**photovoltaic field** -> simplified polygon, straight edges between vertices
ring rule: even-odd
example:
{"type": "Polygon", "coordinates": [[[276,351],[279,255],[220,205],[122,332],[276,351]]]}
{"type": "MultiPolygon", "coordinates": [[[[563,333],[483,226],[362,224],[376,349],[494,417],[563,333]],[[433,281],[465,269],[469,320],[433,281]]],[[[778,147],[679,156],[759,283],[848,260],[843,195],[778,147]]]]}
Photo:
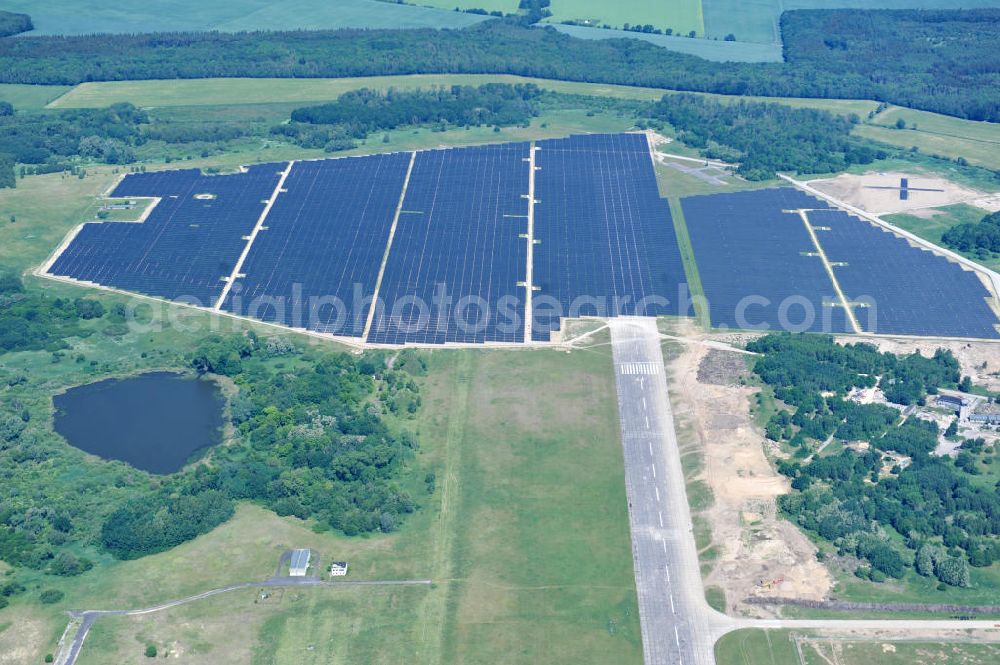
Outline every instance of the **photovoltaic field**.
{"type": "Polygon", "coordinates": [[[869,333],[998,339],[998,317],[989,304],[990,293],[976,274],[937,254],[911,246],[907,240],[789,187],[731,194],[691,197],[681,200],[713,326],[719,327],[783,329],[831,332],[854,332],[846,312],[851,311],[860,331],[869,333]]]}
{"type": "MultiPolygon", "coordinates": [[[[558,334],[563,317],[694,315],[670,208],[660,194],[645,134],[615,134],[253,166],[232,175],[204,175],[192,169],[126,175],[110,196],[148,197],[158,199],[143,222],[84,223],[43,270],[49,275],[195,305],[279,325],[379,345],[549,342],[558,334]]],[[[681,201],[711,324],[718,328],[761,329],[997,338],[997,318],[989,303],[990,293],[975,273],[790,187],[685,198],[681,201]]]]}

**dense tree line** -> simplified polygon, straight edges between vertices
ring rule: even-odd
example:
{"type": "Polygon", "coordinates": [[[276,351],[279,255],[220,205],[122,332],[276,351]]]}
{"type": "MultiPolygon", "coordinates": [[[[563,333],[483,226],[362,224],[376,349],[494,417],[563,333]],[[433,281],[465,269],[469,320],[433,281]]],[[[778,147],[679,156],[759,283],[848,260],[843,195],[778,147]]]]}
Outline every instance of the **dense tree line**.
{"type": "Polygon", "coordinates": [[[832,10],[801,10],[786,12],[780,17],[785,59],[790,66],[821,69],[863,76],[887,94],[876,98],[903,106],[923,108],[969,119],[1000,121],[1000,8],[965,11],[933,10],[877,10],[836,9],[832,10]]]}
{"type": "Polygon", "coordinates": [[[0,11],[0,38],[14,35],[29,31],[33,29],[33,25],[29,15],[5,11],[0,11]]]}
{"type": "Polygon", "coordinates": [[[471,126],[527,124],[538,111],[534,102],[542,93],[538,87],[532,84],[511,85],[507,84],[487,84],[479,87],[456,86],[410,91],[390,90],[384,93],[366,88],[346,93],[332,103],[295,109],[291,115],[291,120],[297,123],[339,125],[353,138],[363,138],[374,131],[391,130],[404,125],[443,124],[471,126]]]}
{"type": "Polygon", "coordinates": [[[859,121],[855,115],[849,118],[814,109],[797,108],[771,103],[741,102],[725,104],[694,95],[665,95],[649,112],[653,119],[667,122],[678,131],[678,138],[686,144],[701,149],[706,157],[739,162],[738,172],[749,180],[765,180],[775,177],[776,171],[793,171],[801,173],[823,173],[840,171],[853,164],[867,164],[887,156],[884,152],[850,136],[851,128],[859,121]]]}
{"type": "Polygon", "coordinates": [[[856,28],[854,23],[828,22],[823,37],[851,56],[827,59],[814,53],[812,45],[816,24],[807,12],[788,12],[782,22],[786,35],[786,63],[715,63],[631,39],[587,40],[570,37],[551,28],[525,27],[525,16],[491,20],[462,30],[355,30],[252,33],[185,33],[0,39],[0,82],[17,83],[74,84],[87,81],[220,77],[336,77],[429,73],[503,73],[587,82],[628,84],[713,93],[836,98],[868,98],[975,119],[999,120],[1000,114],[995,98],[1000,12],[993,10],[956,11],[947,14],[953,20],[937,20],[943,13],[849,11],[859,21],[879,22],[879,30],[856,28]],[[941,51],[954,51],[944,61],[906,34],[933,35],[941,51]],[[887,35],[898,35],[891,51],[885,48],[887,35]],[[952,40],[960,40],[961,48],[951,48],[952,40]]]}
{"type": "Polygon", "coordinates": [[[964,223],[953,226],[944,232],[942,236],[942,241],[945,246],[959,251],[989,254],[1000,252],[1000,212],[995,212],[984,216],[979,223],[964,223]]]}
{"type": "MultiPolygon", "coordinates": [[[[764,355],[755,362],[755,372],[791,410],[780,411],[767,425],[768,437],[788,441],[798,452],[778,463],[779,471],[792,479],[793,492],[779,498],[780,509],[801,527],[832,543],[840,554],[856,557],[863,562],[856,574],[875,581],[903,577],[912,567],[919,575],[934,576],[943,584],[959,586],[969,585],[969,566],[987,566],[1000,559],[1000,489],[970,482],[975,462],[960,464],[932,455],[940,434],[936,423],[913,417],[902,420],[898,409],[880,404],[857,404],[844,398],[851,388],[881,386],[896,404],[921,403],[927,394],[957,383],[960,369],[952,353],[940,349],[930,358],[916,354],[900,357],[879,351],[870,344],[837,345],[831,336],[768,335],[747,345],[749,349],[764,355]],[[810,446],[829,437],[848,443],[862,441],[867,445],[848,447],[833,455],[809,455],[810,446]]],[[[983,441],[969,441],[963,447],[969,456],[981,454],[987,449],[983,441]]]]}

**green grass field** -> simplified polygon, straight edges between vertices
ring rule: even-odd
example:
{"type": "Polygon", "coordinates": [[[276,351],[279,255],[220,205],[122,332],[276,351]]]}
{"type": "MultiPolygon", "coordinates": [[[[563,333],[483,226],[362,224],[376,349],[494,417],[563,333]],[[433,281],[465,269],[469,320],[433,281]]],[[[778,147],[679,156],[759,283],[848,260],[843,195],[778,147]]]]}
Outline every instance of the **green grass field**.
{"type": "MultiPolygon", "coordinates": [[[[366,77],[335,79],[212,79],[106,82],[80,84],[50,104],[51,108],[101,108],[117,102],[127,101],[141,107],[242,105],[281,103],[305,103],[331,101],[343,93],[361,88],[386,89],[390,87],[410,89],[440,85],[480,85],[493,82],[514,83],[532,83],[557,93],[653,101],[660,99],[665,94],[680,94],[675,91],[654,88],[573,82],[506,75],[405,75],[386,77],[366,77]]],[[[831,100],[807,98],[771,98],[706,94],[710,98],[724,103],[745,100],[774,102],[801,108],[818,108],[841,114],[854,113],[865,115],[877,106],[876,102],[864,100],[831,100]]]]}
{"type": "Polygon", "coordinates": [[[119,3],[108,0],[50,0],[40,3],[30,0],[9,0],[3,4],[5,10],[29,13],[36,28],[31,35],[76,35],[103,32],[115,33],[214,30],[224,31],[359,28],[460,28],[482,21],[484,17],[471,14],[370,0],[243,0],[236,2],[221,0],[173,0],[167,12],[161,7],[119,3]]]}
{"type": "Polygon", "coordinates": [[[786,630],[760,630],[749,629],[733,632],[723,637],[716,645],[716,657],[718,665],[869,665],[873,663],[880,665],[990,665],[1000,660],[1000,645],[993,643],[949,642],[882,640],[835,639],[819,637],[786,630]]]}
{"type": "Polygon", "coordinates": [[[550,8],[552,16],[545,21],[555,23],[570,20],[598,26],[606,24],[614,28],[621,28],[624,24],[639,25],[650,24],[661,29],[673,28],[674,33],[685,34],[693,30],[699,37],[704,34],[701,0],[623,0],[613,3],[602,0],[552,0],[550,8]]]}
{"type": "Polygon", "coordinates": [[[904,148],[916,146],[921,152],[950,159],[965,158],[969,163],[1000,171],[1000,124],[965,120],[928,112],[898,107],[891,107],[874,118],[873,122],[858,126],[854,131],[857,135],[904,148]],[[901,119],[906,123],[907,129],[895,129],[896,122],[901,119]]]}

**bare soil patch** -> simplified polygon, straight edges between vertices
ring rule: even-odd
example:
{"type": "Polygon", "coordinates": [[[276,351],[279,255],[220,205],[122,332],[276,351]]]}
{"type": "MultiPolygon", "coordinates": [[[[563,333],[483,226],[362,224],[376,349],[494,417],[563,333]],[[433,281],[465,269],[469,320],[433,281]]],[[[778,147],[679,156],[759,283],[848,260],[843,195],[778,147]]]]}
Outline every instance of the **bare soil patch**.
{"type": "Polygon", "coordinates": [[[695,443],[704,456],[704,465],[700,477],[712,490],[714,502],[702,515],[710,524],[716,557],[704,583],[721,587],[726,593],[728,607],[737,614],[752,616],[772,616],[770,609],[742,602],[746,597],[768,595],[820,600],[826,598],[832,584],[829,573],[815,558],[816,548],[796,527],[778,516],[775,498],[790,491],[787,480],[773,469],[765,453],[765,440],[750,419],[749,408],[756,388],[738,385],[737,361],[720,356],[737,356],[743,372],[747,371],[745,357],[697,344],[685,344],[679,354],[668,363],[672,382],[672,398],[677,404],[675,410],[690,423],[695,443]]]}
{"type": "Polygon", "coordinates": [[[810,181],[810,185],[822,192],[863,210],[877,214],[886,214],[967,202],[971,204],[986,197],[984,193],[953,183],[943,178],[918,172],[907,173],[897,172],[873,172],[860,175],[842,174],[833,178],[810,181]],[[900,198],[901,179],[907,179],[909,191],[906,200],[900,198]],[[924,191],[920,190],[941,190],[937,191],[924,191]]]}

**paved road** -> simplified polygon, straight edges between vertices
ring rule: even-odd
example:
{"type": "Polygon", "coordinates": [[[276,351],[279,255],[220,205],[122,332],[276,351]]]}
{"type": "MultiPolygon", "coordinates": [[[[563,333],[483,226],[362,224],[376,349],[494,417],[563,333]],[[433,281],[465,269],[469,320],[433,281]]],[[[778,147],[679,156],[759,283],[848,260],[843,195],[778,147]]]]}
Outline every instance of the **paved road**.
{"type": "Polygon", "coordinates": [[[705,600],[671,410],[659,337],[654,318],[620,318],[609,321],[621,425],[635,573],[646,665],[714,665],[714,641],[732,627],[732,620],[710,608],[705,600]]]}
{"type": "Polygon", "coordinates": [[[313,577],[273,577],[262,581],[236,584],[214,589],[188,597],[145,608],[126,610],[100,610],[70,611],[71,625],[75,622],[79,624],[72,640],[68,646],[64,645],[55,661],[57,665],[74,665],[89,631],[95,620],[103,616],[138,616],[153,613],[218,595],[242,589],[268,587],[322,586],[333,587],[430,585],[432,580],[376,580],[328,581],[313,577]]]}

